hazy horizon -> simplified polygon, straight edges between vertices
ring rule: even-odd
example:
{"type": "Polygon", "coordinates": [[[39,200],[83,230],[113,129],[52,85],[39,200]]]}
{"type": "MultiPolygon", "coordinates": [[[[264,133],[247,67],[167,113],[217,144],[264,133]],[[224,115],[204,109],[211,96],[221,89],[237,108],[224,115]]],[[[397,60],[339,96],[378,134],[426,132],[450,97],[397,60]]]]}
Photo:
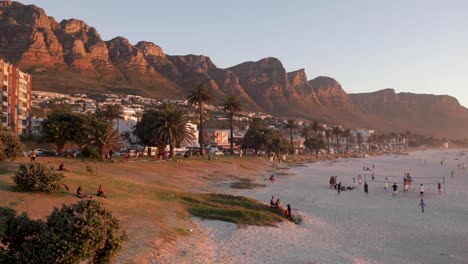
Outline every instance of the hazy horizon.
{"type": "Polygon", "coordinates": [[[219,68],[226,68],[248,61],[256,61],[266,57],[279,58],[288,72],[304,68],[309,80],[319,76],[328,76],[336,79],[348,93],[372,92],[390,88],[400,92],[455,96],[463,106],[468,107],[468,76],[465,72],[468,68],[468,39],[463,26],[468,23],[466,13],[468,2],[460,1],[450,1],[442,3],[437,1],[393,1],[389,4],[370,1],[334,1],[320,2],[298,1],[285,3],[278,1],[242,1],[222,3],[208,0],[195,2],[174,1],[170,2],[133,0],[131,5],[126,1],[62,1],[28,0],[21,3],[34,4],[45,9],[46,13],[58,20],[74,18],[82,20],[96,29],[105,41],[121,35],[134,44],[143,40],[153,42],[161,47],[166,54],[175,55],[193,54],[209,56],[219,68]]]}

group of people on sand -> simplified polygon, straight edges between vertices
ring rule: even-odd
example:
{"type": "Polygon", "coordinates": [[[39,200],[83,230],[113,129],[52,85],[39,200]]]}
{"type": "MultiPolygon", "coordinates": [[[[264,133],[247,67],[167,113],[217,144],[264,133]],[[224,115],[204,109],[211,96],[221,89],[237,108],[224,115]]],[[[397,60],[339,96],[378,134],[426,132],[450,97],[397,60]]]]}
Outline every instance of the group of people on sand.
{"type": "Polygon", "coordinates": [[[289,219],[291,219],[292,215],[291,214],[291,208],[290,204],[287,204],[287,206],[285,209],[282,205],[279,198],[275,199],[275,198],[273,195],[270,202],[270,207],[279,209],[280,210],[284,212],[284,216],[289,219]]]}
{"type": "MultiPolygon", "coordinates": [[[[77,189],[76,193],[77,197],[82,199],[83,198],[90,198],[90,200],[93,196],[90,195],[85,193],[80,185],[77,189]]],[[[107,197],[104,192],[103,189],[102,185],[99,185],[96,195],[100,197],[107,198],[107,197]]]]}

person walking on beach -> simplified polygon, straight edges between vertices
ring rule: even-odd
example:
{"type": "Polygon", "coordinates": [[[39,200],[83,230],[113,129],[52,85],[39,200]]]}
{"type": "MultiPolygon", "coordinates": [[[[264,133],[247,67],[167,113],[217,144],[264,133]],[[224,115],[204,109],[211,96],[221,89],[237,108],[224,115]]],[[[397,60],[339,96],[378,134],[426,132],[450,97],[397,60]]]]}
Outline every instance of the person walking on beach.
{"type": "Polygon", "coordinates": [[[392,196],[396,196],[397,194],[398,186],[396,184],[395,182],[393,186],[392,184],[393,192],[392,196]]]}
{"type": "Polygon", "coordinates": [[[368,194],[368,185],[366,181],[364,184],[364,190],[366,197],[368,194]]]}
{"type": "Polygon", "coordinates": [[[424,211],[425,203],[423,199],[421,199],[419,206],[421,207],[422,211],[423,215],[424,213],[424,211]]]}
{"type": "Polygon", "coordinates": [[[386,177],[385,180],[384,190],[387,190],[388,186],[388,181],[386,177]]]}
{"type": "Polygon", "coordinates": [[[337,186],[337,190],[339,196],[341,192],[341,182],[339,182],[337,186]]]}
{"type": "Polygon", "coordinates": [[[422,183],[420,186],[420,197],[423,197],[424,193],[424,187],[422,183]]]}
{"type": "Polygon", "coordinates": [[[440,196],[441,194],[441,183],[438,181],[437,185],[438,183],[438,192],[440,196]]]}

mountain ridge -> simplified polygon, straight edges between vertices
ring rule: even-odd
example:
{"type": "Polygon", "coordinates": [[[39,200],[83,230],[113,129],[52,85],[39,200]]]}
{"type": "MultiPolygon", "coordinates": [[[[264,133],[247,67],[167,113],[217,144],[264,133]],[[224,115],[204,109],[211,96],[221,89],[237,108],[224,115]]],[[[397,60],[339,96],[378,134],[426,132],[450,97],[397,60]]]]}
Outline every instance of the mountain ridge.
{"type": "Polygon", "coordinates": [[[124,37],[120,36],[104,41],[96,29],[80,19],[64,19],[60,22],[48,16],[43,9],[33,5],[24,5],[18,2],[4,1],[0,3],[0,57],[18,65],[24,70],[33,73],[35,89],[59,92],[80,91],[90,93],[110,92],[135,94],[152,97],[179,98],[186,95],[188,90],[198,83],[205,82],[215,96],[215,103],[219,103],[225,95],[237,94],[241,99],[246,109],[252,111],[261,111],[283,116],[310,119],[342,124],[349,127],[368,127],[388,131],[411,129],[416,132],[439,136],[460,138],[468,134],[468,127],[458,123],[468,123],[468,110],[459,104],[458,99],[448,96],[422,95],[407,93],[397,93],[393,90],[386,89],[372,93],[347,94],[339,82],[330,77],[319,76],[309,80],[304,69],[287,72],[281,61],[271,56],[255,61],[244,62],[224,69],[217,67],[210,57],[202,55],[168,55],[155,43],[143,41],[133,45],[124,37]],[[432,123],[430,116],[437,123],[442,123],[447,127],[425,125],[432,123]]]}

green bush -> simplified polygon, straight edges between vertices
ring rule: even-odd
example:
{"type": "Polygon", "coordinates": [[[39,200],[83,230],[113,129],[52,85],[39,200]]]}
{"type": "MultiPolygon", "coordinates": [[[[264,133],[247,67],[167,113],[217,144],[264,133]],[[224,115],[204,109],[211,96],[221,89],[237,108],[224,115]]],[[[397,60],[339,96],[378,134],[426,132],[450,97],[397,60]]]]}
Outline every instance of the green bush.
{"type": "Polygon", "coordinates": [[[45,223],[41,220],[31,220],[25,213],[17,217],[15,211],[9,208],[0,208],[0,263],[84,263],[110,263],[112,259],[120,249],[127,236],[117,220],[112,216],[111,212],[104,208],[99,202],[92,200],[82,200],[76,204],[64,205],[61,209],[55,208],[45,223]]]}
{"type": "Polygon", "coordinates": [[[95,159],[99,159],[100,157],[100,155],[98,151],[93,147],[89,146],[86,146],[82,149],[81,154],[83,158],[95,159]]]}
{"type": "Polygon", "coordinates": [[[21,164],[18,172],[12,177],[14,182],[17,184],[17,189],[27,191],[38,190],[44,192],[50,192],[48,193],[56,192],[60,190],[60,181],[64,178],[63,174],[54,172],[52,171],[44,164],[36,162],[34,162],[27,164],[21,164]]]}
{"type": "Polygon", "coordinates": [[[5,160],[6,159],[21,157],[23,156],[23,145],[19,140],[18,136],[17,136],[11,131],[0,127],[0,162],[5,160]]]}

